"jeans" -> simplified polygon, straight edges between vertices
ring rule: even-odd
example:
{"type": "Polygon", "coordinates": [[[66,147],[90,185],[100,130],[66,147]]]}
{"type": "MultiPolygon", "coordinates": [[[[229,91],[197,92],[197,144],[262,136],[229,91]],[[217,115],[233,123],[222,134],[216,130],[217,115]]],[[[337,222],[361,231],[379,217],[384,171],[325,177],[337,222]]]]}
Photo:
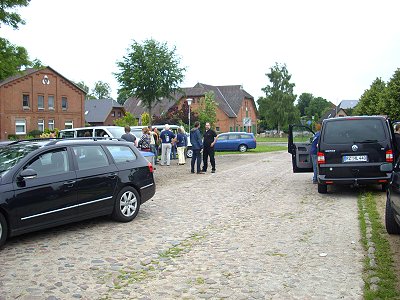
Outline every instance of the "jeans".
{"type": "Polygon", "coordinates": [[[207,171],[208,163],[208,157],[210,157],[210,162],[212,167],[212,171],[215,171],[215,152],[213,147],[204,147],[203,156],[203,171],[205,172],[207,171]]]}
{"type": "Polygon", "coordinates": [[[191,161],[191,172],[194,173],[194,168],[196,161],[197,163],[197,173],[200,173],[201,171],[200,164],[201,166],[201,150],[199,149],[195,149],[197,150],[193,150],[193,155],[191,161]]]}
{"type": "Polygon", "coordinates": [[[162,143],[162,147],[161,162],[160,164],[163,165],[167,164],[169,167],[170,163],[171,145],[171,143],[162,143]]]}
{"type": "Polygon", "coordinates": [[[312,163],[313,167],[313,182],[317,182],[317,154],[311,154],[312,163]]]}
{"type": "Polygon", "coordinates": [[[155,164],[157,164],[158,160],[158,155],[157,146],[154,144],[150,144],[150,148],[152,153],[154,153],[155,157],[155,164]]]}
{"type": "Polygon", "coordinates": [[[170,158],[172,159],[176,159],[177,148],[175,144],[173,145],[171,145],[171,154],[170,158]]]}

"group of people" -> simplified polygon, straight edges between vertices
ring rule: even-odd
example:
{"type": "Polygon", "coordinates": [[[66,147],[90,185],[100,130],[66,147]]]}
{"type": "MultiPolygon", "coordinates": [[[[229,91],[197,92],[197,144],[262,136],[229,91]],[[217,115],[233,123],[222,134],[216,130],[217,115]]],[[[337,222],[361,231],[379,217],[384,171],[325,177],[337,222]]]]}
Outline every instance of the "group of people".
{"type": "MultiPolygon", "coordinates": [[[[166,124],[163,131],[159,134],[155,126],[152,131],[151,126],[145,127],[141,130],[143,134],[137,143],[136,141],[136,137],[130,133],[131,129],[129,125],[125,126],[125,134],[122,135],[121,138],[134,144],[143,151],[150,151],[154,153],[155,157],[155,163],[158,164],[158,147],[161,146],[161,153],[160,166],[170,166],[171,154],[173,147],[176,147],[178,154],[178,165],[184,165],[186,161],[186,149],[188,145],[187,135],[182,127],[178,128],[178,131],[176,135],[170,130],[170,126],[166,124]]],[[[208,168],[208,157],[212,166],[211,172],[215,174],[215,155],[214,146],[217,139],[217,135],[215,131],[211,129],[210,123],[205,123],[205,128],[204,139],[202,136],[200,129],[200,123],[196,121],[193,128],[190,132],[190,139],[192,146],[193,155],[191,161],[191,173],[204,174],[208,168]],[[203,162],[203,166],[201,168],[201,162],[203,162]]]]}

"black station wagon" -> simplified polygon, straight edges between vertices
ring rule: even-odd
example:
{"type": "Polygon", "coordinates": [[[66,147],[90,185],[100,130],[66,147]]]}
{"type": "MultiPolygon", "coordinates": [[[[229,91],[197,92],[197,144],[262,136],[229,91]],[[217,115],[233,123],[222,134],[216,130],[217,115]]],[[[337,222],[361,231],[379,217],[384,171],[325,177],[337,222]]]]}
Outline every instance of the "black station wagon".
{"type": "Polygon", "coordinates": [[[95,139],[62,139],[19,141],[0,147],[0,246],[4,244],[7,238],[29,232],[103,215],[111,215],[116,221],[127,222],[133,220],[139,212],[139,206],[155,195],[155,186],[153,174],[153,167],[139,152],[131,143],[112,139],[95,139]]]}
{"type": "MultiPolygon", "coordinates": [[[[381,184],[384,191],[390,180],[393,167],[395,148],[393,140],[393,129],[389,120],[381,116],[356,116],[354,117],[343,117],[327,119],[323,121],[320,138],[318,142],[318,193],[327,193],[328,185],[348,185],[381,184]]],[[[290,125],[289,129],[288,150],[292,155],[293,172],[312,172],[312,165],[310,156],[311,140],[307,139],[313,135],[311,129],[306,126],[290,125]],[[307,138],[296,142],[296,133],[302,132],[307,138]]]]}

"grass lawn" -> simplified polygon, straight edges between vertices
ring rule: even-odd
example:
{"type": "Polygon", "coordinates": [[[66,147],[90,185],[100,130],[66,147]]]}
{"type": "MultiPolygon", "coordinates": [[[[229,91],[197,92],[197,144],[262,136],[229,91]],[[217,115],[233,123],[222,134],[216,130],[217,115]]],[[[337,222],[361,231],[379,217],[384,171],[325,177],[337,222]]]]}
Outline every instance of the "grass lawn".
{"type": "Polygon", "coordinates": [[[286,143],[288,139],[286,138],[288,137],[281,137],[283,138],[277,137],[256,137],[256,141],[259,142],[284,142],[286,143]]]}
{"type": "Polygon", "coordinates": [[[250,149],[246,152],[243,153],[238,151],[216,151],[215,154],[217,155],[236,154],[243,154],[250,153],[248,154],[255,153],[262,153],[267,152],[280,151],[284,150],[287,151],[287,147],[285,146],[277,146],[261,145],[257,145],[256,149],[250,149]]]}

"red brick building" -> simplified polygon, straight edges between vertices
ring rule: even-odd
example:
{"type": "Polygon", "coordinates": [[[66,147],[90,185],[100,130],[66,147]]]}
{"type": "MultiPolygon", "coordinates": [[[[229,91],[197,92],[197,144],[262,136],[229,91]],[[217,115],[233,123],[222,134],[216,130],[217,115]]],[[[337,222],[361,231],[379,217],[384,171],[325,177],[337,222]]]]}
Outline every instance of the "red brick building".
{"type": "Polygon", "coordinates": [[[47,67],[40,70],[32,69],[27,69],[21,74],[6,79],[0,82],[0,140],[7,139],[9,135],[25,136],[31,131],[37,129],[42,131],[46,128],[52,129],[56,128],[60,129],[64,129],[76,127],[82,127],[85,125],[84,110],[84,105],[86,92],[64,77],[50,67],[47,67]]]}

